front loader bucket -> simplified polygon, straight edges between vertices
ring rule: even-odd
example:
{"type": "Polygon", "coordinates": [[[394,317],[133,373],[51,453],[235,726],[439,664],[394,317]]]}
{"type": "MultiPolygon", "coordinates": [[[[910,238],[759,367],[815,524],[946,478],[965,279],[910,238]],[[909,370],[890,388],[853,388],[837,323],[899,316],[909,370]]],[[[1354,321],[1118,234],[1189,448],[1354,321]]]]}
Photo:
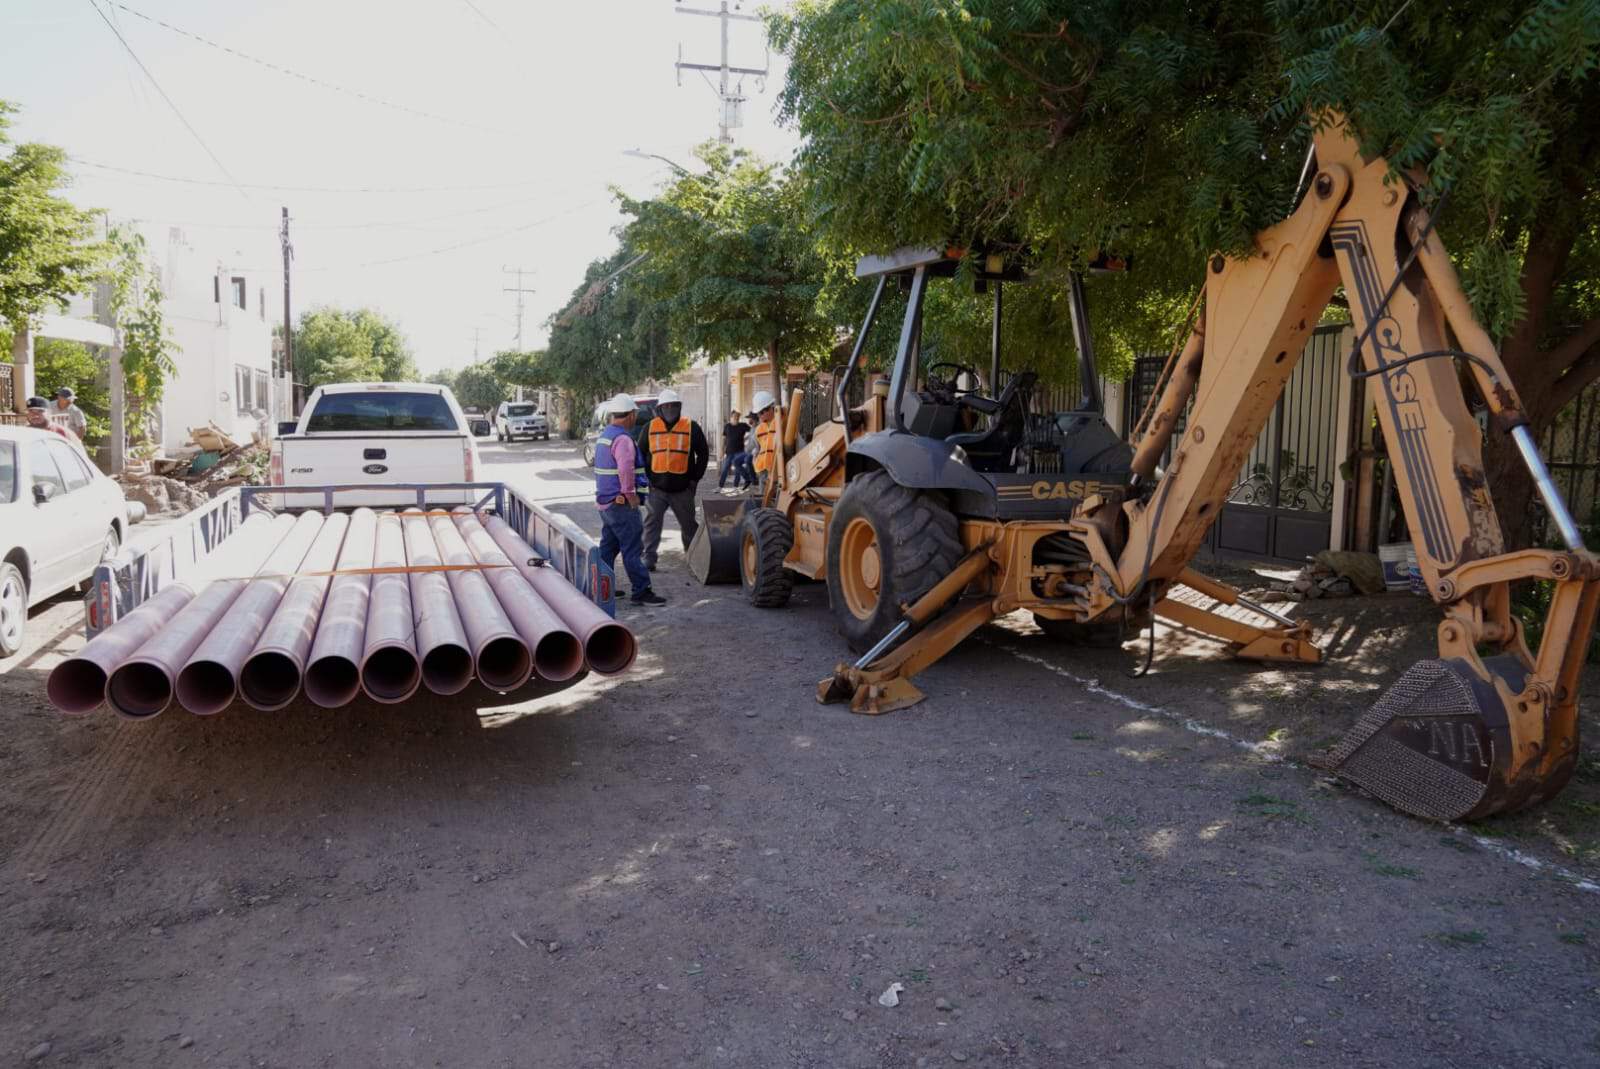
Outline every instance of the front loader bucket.
{"type": "Polygon", "coordinates": [[[738,583],[740,579],[739,555],[742,527],[745,511],[752,498],[709,495],[700,498],[702,522],[686,553],[690,572],[704,585],[738,583]]]}
{"type": "MultiPolygon", "coordinates": [[[[1572,761],[1562,762],[1541,777],[1537,760],[1522,762],[1523,772],[1514,779],[1508,774],[1513,762],[1511,724],[1499,693],[1460,661],[1431,659],[1418,662],[1396,681],[1338,744],[1311,761],[1410,815],[1443,821],[1468,821],[1523,807],[1560,790],[1571,773],[1572,761]]],[[[1485,665],[1500,676],[1514,694],[1522,689],[1523,669],[1509,657],[1488,658],[1485,665]]]]}

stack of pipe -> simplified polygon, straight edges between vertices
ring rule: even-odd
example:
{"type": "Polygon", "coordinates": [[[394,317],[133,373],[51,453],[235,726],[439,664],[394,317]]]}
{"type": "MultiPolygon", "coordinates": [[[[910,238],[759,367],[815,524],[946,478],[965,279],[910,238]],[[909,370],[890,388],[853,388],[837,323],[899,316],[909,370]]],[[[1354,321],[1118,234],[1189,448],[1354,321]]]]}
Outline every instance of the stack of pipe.
{"type": "Polygon", "coordinates": [[[51,702],[65,713],[84,714],[106,702],[122,716],[141,720],[159,714],[175,701],[196,715],[215,715],[239,700],[266,712],[287,707],[300,696],[325,709],[346,705],[363,692],[378,703],[402,703],[424,687],[438,695],[459,694],[476,679],[494,692],[542,694],[572,686],[589,671],[612,675],[631,666],[637,651],[633,635],[535,557],[530,547],[500,518],[462,508],[453,512],[383,512],[362,508],[348,515],[254,516],[205,560],[53,669],[46,688],[51,702]]]}

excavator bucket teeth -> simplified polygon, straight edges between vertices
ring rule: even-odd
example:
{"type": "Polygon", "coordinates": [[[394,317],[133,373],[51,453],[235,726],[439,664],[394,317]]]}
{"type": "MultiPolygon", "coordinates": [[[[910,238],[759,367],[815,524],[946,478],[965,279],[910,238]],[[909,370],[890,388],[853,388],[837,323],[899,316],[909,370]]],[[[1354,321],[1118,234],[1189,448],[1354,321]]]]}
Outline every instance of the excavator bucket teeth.
{"type": "Polygon", "coordinates": [[[1537,762],[1526,763],[1529,773],[1509,783],[1507,772],[1513,756],[1508,712],[1494,686],[1476,677],[1461,662],[1432,659],[1413,664],[1335,746],[1311,761],[1400,810],[1419,817],[1444,821],[1468,821],[1519,808],[1548,793],[1531,773],[1537,762]]]}

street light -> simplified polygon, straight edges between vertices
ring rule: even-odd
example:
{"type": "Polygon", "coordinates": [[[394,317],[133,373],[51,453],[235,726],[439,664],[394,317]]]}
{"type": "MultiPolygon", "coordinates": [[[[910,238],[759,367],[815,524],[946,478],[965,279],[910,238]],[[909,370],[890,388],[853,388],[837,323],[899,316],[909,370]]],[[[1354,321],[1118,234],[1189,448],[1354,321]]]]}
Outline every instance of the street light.
{"type": "Polygon", "coordinates": [[[645,152],[638,148],[623,150],[622,155],[630,157],[644,159],[654,159],[665,163],[685,177],[694,177],[693,173],[670,159],[657,154],[645,152]]]}

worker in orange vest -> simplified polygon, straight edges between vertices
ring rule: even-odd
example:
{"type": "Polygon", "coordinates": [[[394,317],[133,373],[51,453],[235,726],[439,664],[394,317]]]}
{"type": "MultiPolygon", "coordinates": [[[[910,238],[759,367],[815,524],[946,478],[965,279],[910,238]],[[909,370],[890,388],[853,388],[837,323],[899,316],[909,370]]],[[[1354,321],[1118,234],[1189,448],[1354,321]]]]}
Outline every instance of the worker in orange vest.
{"type": "Polygon", "coordinates": [[[756,393],[751,406],[758,420],[754,428],[756,443],[754,469],[763,484],[773,466],[775,457],[777,426],[775,419],[775,399],[771,392],[763,390],[756,393]]]}
{"type": "Polygon", "coordinates": [[[653,572],[657,567],[658,553],[666,512],[670,508],[681,529],[685,552],[698,529],[695,513],[695,491],[708,466],[709,452],[707,440],[700,425],[682,415],[682,400],[674,390],[663,389],[657,399],[656,412],[643,437],[642,459],[647,471],[651,490],[648,500],[643,545],[645,566],[653,572]]]}

